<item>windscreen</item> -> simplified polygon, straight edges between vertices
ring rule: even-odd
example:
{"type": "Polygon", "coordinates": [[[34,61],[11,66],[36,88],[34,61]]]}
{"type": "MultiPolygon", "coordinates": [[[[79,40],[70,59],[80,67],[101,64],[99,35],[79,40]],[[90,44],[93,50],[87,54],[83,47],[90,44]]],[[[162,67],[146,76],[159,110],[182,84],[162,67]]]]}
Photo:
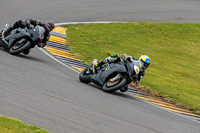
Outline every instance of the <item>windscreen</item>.
{"type": "Polygon", "coordinates": [[[44,28],[40,26],[36,26],[37,30],[38,29],[40,41],[41,40],[45,39],[44,38],[45,29],[44,28]]]}

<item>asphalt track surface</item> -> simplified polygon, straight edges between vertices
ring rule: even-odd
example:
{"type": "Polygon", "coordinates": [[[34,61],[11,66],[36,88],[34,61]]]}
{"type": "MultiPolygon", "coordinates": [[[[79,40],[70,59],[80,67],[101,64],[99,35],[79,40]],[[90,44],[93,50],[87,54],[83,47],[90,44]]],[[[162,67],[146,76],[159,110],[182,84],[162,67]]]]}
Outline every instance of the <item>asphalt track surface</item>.
{"type": "MultiPolygon", "coordinates": [[[[180,133],[199,133],[200,129],[200,123],[191,120],[151,105],[137,99],[117,92],[112,94],[105,93],[97,87],[93,85],[87,85],[79,82],[77,73],[56,62],[36,48],[27,56],[22,55],[16,56],[12,56],[0,48],[0,114],[17,118],[29,124],[41,127],[55,133],[134,133],[180,133]]],[[[51,19],[57,23],[62,22],[100,21],[129,21],[168,22],[200,23],[200,0],[97,0],[28,0],[0,0],[0,28],[2,29],[5,23],[9,22],[11,24],[20,19],[32,18],[42,20],[51,19]]]]}

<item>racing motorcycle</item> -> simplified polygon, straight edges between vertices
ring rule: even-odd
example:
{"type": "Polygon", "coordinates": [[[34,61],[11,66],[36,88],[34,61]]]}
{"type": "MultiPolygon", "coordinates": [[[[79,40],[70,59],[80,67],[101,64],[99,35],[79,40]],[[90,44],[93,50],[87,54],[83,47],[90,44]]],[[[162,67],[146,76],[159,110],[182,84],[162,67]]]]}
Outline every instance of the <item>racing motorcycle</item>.
{"type": "MultiPolygon", "coordinates": [[[[35,45],[42,43],[42,41],[44,37],[45,29],[43,27],[36,25],[38,26],[32,27],[27,26],[23,28],[18,28],[11,31],[10,34],[5,37],[2,37],[2,31],[0,34],[0,47],[2,47],[7,50],[10,54],[15,55],[17,55],[21,53],[22,51],[25,54],[29,54],[24,51],[29,50],[34,47],[35,47],[35,45]]],[[[4,28],[6,31],[7,27],[8,29],[9,27],[8,23],[4,28]]]]}
{"type": "Polygon", "coordinates": [[[139,68],[135,65],[129,62],[122,61],[118,63],[108,63],[97,69],[97,73],[93,72],[94,68],[92,64],[91,66],[83,70],[79,75],[79,80],[84,83],[88,83],[92,82],[98,86],[100,86],[101,87],[103,91],[110,93],[110,92],[114,92],[118,90],[122,91],[123,92],[127,91],[127,88],[125,91],[121,88],[130,83],[136,79],[137,79],[137,75],[139,74],[139,68]]]}

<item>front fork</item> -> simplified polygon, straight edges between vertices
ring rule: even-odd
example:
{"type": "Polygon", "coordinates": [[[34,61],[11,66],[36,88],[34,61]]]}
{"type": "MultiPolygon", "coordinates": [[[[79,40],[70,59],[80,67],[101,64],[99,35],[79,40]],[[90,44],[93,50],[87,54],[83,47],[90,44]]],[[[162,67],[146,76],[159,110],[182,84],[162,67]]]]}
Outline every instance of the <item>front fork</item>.
{"type": "MultiPolygon", "coordinates": [[[[116,74],[118,75],[108,81],[112,82],[110,83],[111,85],[116,83],[117,82],[122,78],[124,77],[120,74],[116,74]]],[[[128,84],[124,85],[120,90],[122,92],[126,92],[128,89],[128,84]]]]}
{"type": "Polygon", "coordinates": [[[27,42],[25,41],[27,40],[23,38],[17,43],[20,44],[27,42]]]}
{"type": "Polygon", "coordinates": [[[109,80],[108,86],[109,85],[110,86],[114,86],[112,85],[118,84],[123,76],[121,74],[117,74],[114,78],[110,79],[109,80]]]}
{"type": "Polygon", "coordinates": [[[121,77],[121,74],[117,74],[115,77],[109,80],[111,82],[115,82],[121,79],[122,75],[121,77]]]}

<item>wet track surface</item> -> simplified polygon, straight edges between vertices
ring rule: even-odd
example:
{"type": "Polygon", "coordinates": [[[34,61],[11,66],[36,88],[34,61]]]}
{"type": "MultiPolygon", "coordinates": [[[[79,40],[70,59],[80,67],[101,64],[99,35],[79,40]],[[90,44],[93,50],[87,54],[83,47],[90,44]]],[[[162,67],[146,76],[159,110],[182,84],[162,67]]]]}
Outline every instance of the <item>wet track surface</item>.
{"type": "MultiPolygon", "coordinates": [[[[36,48],[31,51],[30,55],[26,56],[22,55],[18,56],[13,56],[1,49],[0,54],[0,114],[17,118],[29,124],[39,126],[55,133],[79,132],[92,133],[96,132],[123,133],[142,132],[149,133],[160,132],[166,132],[198,133],[200,129],[200,124],[167,111],[161,109],[134,98],[117,92],[113,94],[106,94],[97,87],[93,85],[87,85],[79,82],[77,73],[63,66],[50,58],[36,48]]],[[[51,19],[57,23],[62,22],[97,21],[138,21],[161,22],[189,22],[200,23],[199,11],[200,1],[178,0],[118,0],[109,1],[103,0],[99,1],[95,0],[59,0],[55,1],[51,0],[45,0],[41,1],[37,0],[31,1],[20,0],[16,1],[6,0],[0,0],[0,28],[2,29],[5,23],[9,22],[11,24],[20,19],[32,18],[42,20],[51,19]]]]}

